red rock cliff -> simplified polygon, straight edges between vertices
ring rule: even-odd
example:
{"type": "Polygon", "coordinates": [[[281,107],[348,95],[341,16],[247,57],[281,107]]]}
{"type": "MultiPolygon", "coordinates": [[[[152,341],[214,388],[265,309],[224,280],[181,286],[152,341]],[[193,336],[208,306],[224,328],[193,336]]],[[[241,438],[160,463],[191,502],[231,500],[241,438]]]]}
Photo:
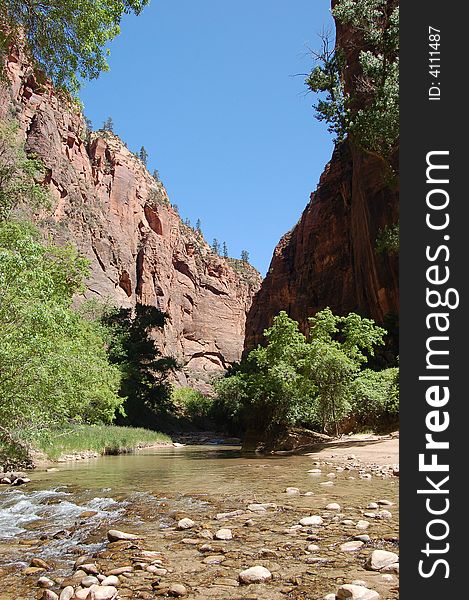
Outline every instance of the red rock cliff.
{"type": "Polygon", "coordinates": [[[46,181],[55,200],[54,214],[45,225],[56,238],[73,242],[91,262],[92,273],[87,285],[86,297],[95,297],[122,306],[131,306],[138,302],[154,305],[169,314],[163,334],[156,335],[163,354],[175,356],[185,365],[184,372],[179,374],[180,383],[194,383],[203,388],[211,375],[239,359],[243,348],[246,314],[261,281],[258,272],[240,261],[226,260],[214,255],[202,236],[184,224],[170,204],[163,185],[150,176],[143,163],[130,152],[119,138],[111,133],[99,132],[88,135],[82,114],[67,101],[59,96],[48,83],[40,83],[31,68],[15,56],[10,56],[6,67],[11,85],[0,87],[0,118],[14,117],[19,121],[28,149],[42,160],[47,170],[46,181]]]}
{"type": "MultiPolygon", "coordinates": [[[[268,273],[255,297],[247,319],[245,349],[251,349],[263,340],[263,330],[271,325],[273,317],[281,310],[287,311],[290,316],[299,322],[302,330],[306,331],[308,318],[327,306],[341,316],[353,310],[382,324],[387,315],[398,315],[398,262],[396,256],[380,254],[376,250],[376,239],[381,229],[398,221],[398,191],[395,181],[391,186],[386,167],[381,160],[361,150],[346,140],[337,147],[297,225],[281,239],[274,252],[268,273]]],[[[337,26],[337,44],[345,50],[347,65],[345,73],[346,88],[352,86],[359,70],[358,61],[360,45],[350,40],[351,30],[337,26]]],[[[389,0],[393,6],[396,0],[389,0]]]]}

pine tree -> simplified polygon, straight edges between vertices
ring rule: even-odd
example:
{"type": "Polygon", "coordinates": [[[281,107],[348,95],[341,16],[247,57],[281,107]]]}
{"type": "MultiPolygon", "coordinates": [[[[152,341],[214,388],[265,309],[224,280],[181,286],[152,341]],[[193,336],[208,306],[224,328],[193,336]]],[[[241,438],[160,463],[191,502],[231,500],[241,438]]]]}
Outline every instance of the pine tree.
{"type": "Polygon", "coordinates": [[[212,243],[212,250],[215,254],[219,255],[220,253],[220,246],[219,241],[215,238],[212,243]]]}
{"type": "Polygon", "coordinates": [[[197,233],[202,234],[201,223],[201,221],[199,217],[196,222],[196,229],[197,233]]]}
{"type": "Polygon", "coordinates": [[[241,260],[246,263],[249,263],[249,252],[246,250],[242,250],[241,255],[241,260]]]}
{"type": "Polygon", "coordinates": [[[152,174],[153,178],[158,182],[160,181],[159,171],[155,169],[152,174]]]}
{"type": "Polygon", "coordinates": [[[228,248],[226,243],[224,240],[223,245],[223,256],[226,260],[227,259],[229,255],[228,252],[228,248]]]}
{"type": "Polygon", "coordinates": [[[143,163],[146,167],[148,160],[148,153],[145,148],[146,147],[142,146],[138,154],[139,159],[143,162],[143,163]]]}
{"type": "Polygon", "coordinates": [[[112,118],[110,117],[108,117],[108,118],[103,124],[102,131],[114,132],[114,123],[112,118]]]}
{"type": "Polygon", "coordinates": [[[173,204],[172,206],[174,211],[179,215],[179,208],[177,204],[173,204]]]}

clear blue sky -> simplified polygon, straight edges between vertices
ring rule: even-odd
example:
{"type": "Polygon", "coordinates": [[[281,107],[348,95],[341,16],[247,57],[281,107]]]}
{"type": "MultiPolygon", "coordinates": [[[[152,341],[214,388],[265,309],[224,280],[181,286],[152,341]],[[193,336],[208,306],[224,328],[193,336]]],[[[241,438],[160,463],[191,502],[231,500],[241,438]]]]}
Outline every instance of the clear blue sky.
{"type": "Polygon", "coordinates": [[[312,94],[305,94],[304,77],[295,74],[309,72],[312,62],[307,49],[319,45],[318,33],[325,28],[333,31],[329,0],[153,0],[139,17],[129,16],[122,22],[122,33],[111,45],[110,70],[95,81],[86,83],[81,94],[87,115],[97,130],[108,116],[112,116],[116,131],[134,152],[144,145],[149,154],[149,170],[157,169],[173,204],[178,204],[182,218],[189,218],[193,225],[200,217],[204,234],[210,244],[214,238],[227,243],[230,255],[238,258],[242,249],[248,249],[252,264],[265,275],[276,243],[298,220],[332,151],[332,140],[324,125],[315,120],[312,94]]]}

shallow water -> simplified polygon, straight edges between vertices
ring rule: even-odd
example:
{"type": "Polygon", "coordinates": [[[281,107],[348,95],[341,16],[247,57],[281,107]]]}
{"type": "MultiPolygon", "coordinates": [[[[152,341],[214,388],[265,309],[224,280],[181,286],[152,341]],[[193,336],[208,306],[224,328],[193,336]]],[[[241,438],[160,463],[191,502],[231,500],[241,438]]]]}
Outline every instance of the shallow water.
{"type": "MultiPolygon", "coordinates": [[[[244,509],[251,503],[275,502],[281,510],[267,513],[270,533],[265,526],[261,546],[279,545],[284,537],[280,529],[298,523],[298,513],[321,515],[329,502],[339,503],[346,518],[357,519],[370,502],[384,498],[394,503],[392,522],[384,521],[373,523],[374,532],[379,538],[396,536],[398,527],[398,479],[391,478],[360,479],[357,470],[336,470],[336,464],[320,464],[322,474],[312,474],[307,471],[316,467],[314,456],[242,456],[238,448],[210,447],[151,448],[134,455],[113,456],[82,462],[60,465],[55,472],[37,471],[31,475],[32,482],[20,488],[0,490],[0,564],[4,571],[0,598],[15,598],[6,591],[8,587],[21,585],[20,570],[28,565],[32,555],[54,560],[59,573],[64,573],[77,553],[98,551],[104,548],[105,531],[112,525],[138,532],[151,541],[160,544],[165,531],[171,533],[178,518],[188,516],[199,522],[212,520],[217,512],[244,509]],[[302,496],[287,496],[284,490],[290,486],[299,487],[302,496]],[[332,486],[321,484],[332,481],[332,486]]],[[[347,539],[331,521],[329,547],[331,556],[334,545],[347,539]]],[[[254,535],[244,541],[248,551],[255,551],[261,541],[254,535]]]]}

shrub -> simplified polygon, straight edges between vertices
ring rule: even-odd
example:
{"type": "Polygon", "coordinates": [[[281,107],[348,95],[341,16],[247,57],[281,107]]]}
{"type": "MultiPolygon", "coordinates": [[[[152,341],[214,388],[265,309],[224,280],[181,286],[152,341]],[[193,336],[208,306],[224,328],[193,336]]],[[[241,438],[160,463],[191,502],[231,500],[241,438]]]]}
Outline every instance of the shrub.
{"type": "Polygon", "coordinates": [[[174,388],[172,392],[172,401],[175,406],[178,413],[182,416],[190,420],[196,427],[205,428],[211,420],[212,416],[213,400],[194,389],[187,387],[181,388],[174,388]]]}
{"type": "Polygon", "coordinates": [[[367,425],[377,428],[396,423],[399,416],[399,385],[398,376],[399,370],[396,368],[391,368],[380,371],[374,371],[367,369],[361,372],[351,385],[351,409],[359,424],[363,426],[367,425]]]}

